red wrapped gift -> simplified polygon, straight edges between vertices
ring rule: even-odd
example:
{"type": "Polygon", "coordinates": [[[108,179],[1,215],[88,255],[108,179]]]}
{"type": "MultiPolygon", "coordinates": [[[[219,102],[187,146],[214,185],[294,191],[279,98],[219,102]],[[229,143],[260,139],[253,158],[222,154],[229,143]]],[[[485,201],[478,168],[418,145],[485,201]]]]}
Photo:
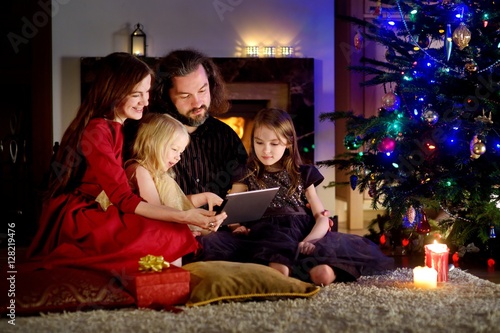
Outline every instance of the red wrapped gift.
{"type": "Polygon", "coordinates": [[[153,307],[185,304],[189,298],[190,288],[190,272],[171,264],[168,268],[147,270],[149,269],[140,269],[139,271],[127,272],[127,281],[122,281],[125,287],[135,298],[137,307],[153,307]]]}

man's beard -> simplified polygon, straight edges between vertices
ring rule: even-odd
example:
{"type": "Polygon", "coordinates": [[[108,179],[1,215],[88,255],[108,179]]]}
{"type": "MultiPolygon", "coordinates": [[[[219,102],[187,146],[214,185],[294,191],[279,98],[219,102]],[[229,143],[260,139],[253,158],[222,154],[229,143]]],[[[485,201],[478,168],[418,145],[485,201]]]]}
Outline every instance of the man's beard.
{"type": "Polygon", "coordinates": [[[200,108],[190,110],[187,115],[188,116],[185,116],[179,113],[177,113],[177,117],[184,125],[192,127],[197,127],[202,125],[206,120],[209,116],[206,106],[201,106],[201,108],[205,111],[203,114],[199,115],[194,118],[189,117],[190,114],[198,111],[200,108]]]}

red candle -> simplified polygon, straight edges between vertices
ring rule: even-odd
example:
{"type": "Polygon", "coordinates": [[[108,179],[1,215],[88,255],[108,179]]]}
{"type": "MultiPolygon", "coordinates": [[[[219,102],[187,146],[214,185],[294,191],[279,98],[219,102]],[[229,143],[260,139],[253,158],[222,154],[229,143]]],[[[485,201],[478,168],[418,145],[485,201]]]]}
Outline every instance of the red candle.
{"type": "Polygon", "coordinates": [[[437,282],[444,282],[448,281],[448,264],[449,248],[444,244],[438,244],[435,240],[434,244],[425,245],[425,263],[427,267],[434,268],[437,272],[437,282]]]}

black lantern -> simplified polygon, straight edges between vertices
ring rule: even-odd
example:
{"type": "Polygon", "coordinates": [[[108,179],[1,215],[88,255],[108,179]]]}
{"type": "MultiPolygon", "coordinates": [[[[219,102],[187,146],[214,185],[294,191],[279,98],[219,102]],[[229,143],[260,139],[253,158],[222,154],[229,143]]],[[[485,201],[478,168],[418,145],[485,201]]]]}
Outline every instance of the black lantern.
{"type": "Polygon", "coordinates": [[[143,26],[139,23],[135,25],[135,29],[131,35],[131,53],[137,56],[146,56],[146,34],[142,31],[143,26]]]}

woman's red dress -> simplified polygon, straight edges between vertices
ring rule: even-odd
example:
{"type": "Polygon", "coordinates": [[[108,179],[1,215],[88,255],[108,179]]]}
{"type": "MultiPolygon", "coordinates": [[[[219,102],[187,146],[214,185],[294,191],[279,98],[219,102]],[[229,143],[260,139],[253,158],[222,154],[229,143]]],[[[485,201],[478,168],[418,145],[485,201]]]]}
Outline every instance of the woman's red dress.
{"type": "MultiPolygon", "coordinates": [[[[150,219],[134,214],[134,210],[142,199],[132,192],[122,165],[122,156],[123,136],[121,124],[103,119],[93,119],[89,123],[84,132],[81,142],[86,164],[86,170],[81,183],[72,193],[60,195],[45,202],[42,212],[39,229],[28,251],[28,256],[37,261],[41,267],[48,268],[59,266],[76,266],[110,270],[121,270],[125,268],[137,269],[139,259],[147,255],[163,256],[166,261],[172,261],[196,250],[199,246],[187,225],[150,219]],[[112,204],[105,212],[94,199],[104,190],[112,204]]],[[[53,169],[57,174],[57,165],[52,165],[53,169]]]]}

